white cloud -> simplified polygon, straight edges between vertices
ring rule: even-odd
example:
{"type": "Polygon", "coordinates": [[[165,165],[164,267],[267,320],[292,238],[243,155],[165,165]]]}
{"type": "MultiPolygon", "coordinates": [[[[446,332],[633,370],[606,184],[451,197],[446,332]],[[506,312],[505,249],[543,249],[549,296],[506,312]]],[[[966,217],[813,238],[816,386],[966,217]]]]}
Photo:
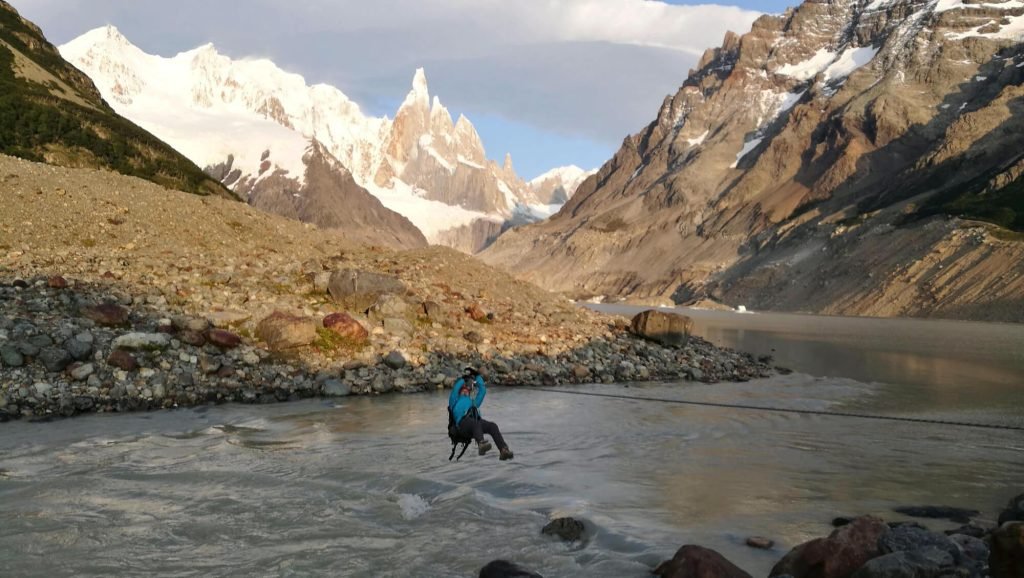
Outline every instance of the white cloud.
{"type": "Polygon", "coordinates": [[[27,17],[37,22],[52,41],[60,44],[95,26],[113,23],[146,52],[170,55],[210,41],[232,57],[263,56],[304,75],[309,81],[333,83],[373,113],[388,113],[404,94],[416,66],[426,67],[433,91],[452,108],[468,115],[495,115],[568,135],[615,143],[652,120],[663,97],[677,89],[703,49],[719,45],[726,30],[746,31],[759,13],[718,5],[681,6],[650,0],[328,0],[217,0],[13,0],[13,4],[27,17]]]}

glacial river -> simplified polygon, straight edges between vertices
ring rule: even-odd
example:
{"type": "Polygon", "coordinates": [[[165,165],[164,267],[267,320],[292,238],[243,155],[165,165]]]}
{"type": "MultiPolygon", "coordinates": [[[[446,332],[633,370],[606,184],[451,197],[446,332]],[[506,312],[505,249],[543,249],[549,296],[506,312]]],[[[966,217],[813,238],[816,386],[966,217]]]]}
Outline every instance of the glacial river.
{"type": "MultiPolygon", "coordinates": [[[[17,422],[0,425],[0,574],[7,576],[159,575],[164,576],[474,576],[490,559],[507,558],[546,576],[647,577],[651,568],[687,542],[712,547],[755,576],[763,576],[791,546],[828,533],[832,516],[872,513],[903,520],[890,509],[902,505],[946,505],[976,508],[991,520],[1011,497],[1024,491],[1024,432],[705,407],[560,394],[496,386],[490,389],[483,414],[499,424],[517,455],[511,463],[469,452],[459,463],[449,463],[444,421],[445,393],[299,402],[266,406],[235,405],[129,415],[98,415],[45,424],[17,422]],[[586,520],[589,535],[583,544],[566,545],[539,534],[545,523],[564,514],[586,520]],[[743,543],[756,534],[776,541],[773,551],[753,550],[743,543]]],[[[572,390],[662,398],[934,418],[1024,426],[1024,327],[995,324],[693,312],[699,334],[718,344],[775,356],[777,363],[797,369],[793,374],[741,384],[590,385],[572,390]]],[[[951,522],[927,521],[934,528],[953,527],[951,522]]]]}

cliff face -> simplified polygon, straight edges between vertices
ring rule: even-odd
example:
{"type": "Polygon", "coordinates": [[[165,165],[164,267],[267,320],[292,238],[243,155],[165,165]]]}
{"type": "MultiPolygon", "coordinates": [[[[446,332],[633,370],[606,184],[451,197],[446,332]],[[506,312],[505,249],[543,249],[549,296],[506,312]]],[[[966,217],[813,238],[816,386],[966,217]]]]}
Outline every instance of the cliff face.
{"type": "Polygon", "coordinates": [[[482,256],[546,287],[579,296],[668,297],[683,303],[711,296],[734,305],[854,314],[979,316],[981,304],[1019,302],[1024,295],[1017,247],[999,227],[1024,229],[1024,209],[1017,194],[1024,151],[1024,3],[1016,1],[978,5],[952,0],[811,0],[781,16],[762,17],[744,37],[728,34],[722,46],[707,52],[676,94],[665,99],[655,121],[623,143],[622,147],[549,222],[513,230],[482,256]],[[909,274],[946,251],[955,256],[961,276],[909,274]],[[994,225],[972,224],[949,216],[986,220],[994,225]]]}

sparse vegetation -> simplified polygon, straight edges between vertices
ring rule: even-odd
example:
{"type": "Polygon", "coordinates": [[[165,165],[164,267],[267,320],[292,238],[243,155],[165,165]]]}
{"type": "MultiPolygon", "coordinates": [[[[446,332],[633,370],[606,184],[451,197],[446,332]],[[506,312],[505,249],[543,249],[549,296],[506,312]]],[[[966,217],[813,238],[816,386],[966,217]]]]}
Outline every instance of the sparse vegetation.
{"type": "Polygon", "coordinates": [[[321,327],[316,328],[317,337],[312,346],[323,353],[358,352],[367,346],[365,342],[360,343],[340,335],[328,329],[321,327]]]}
{"type": "Polygon", "coordinates": [[[65,62],[51,45],[34,30],[27,26],[10,10],[0,8],[0,39],[73,89],[87,106],[53,95],[54,81],[44,84],[20,78],[15,74],[15,54],[6,46],[0,45],[0,153],[38,162],[61,162],[53,159],[76,159],[76,163],[111,169],[123,174],[139,177],[165,186],[199,194],[215,193],[230,196],[227,190],[206,175],[190,161],[157,138],[118,115],[100,98],[88,78],[65,62]],[[23,38],[37,40],[29,45],[23,38]]]}

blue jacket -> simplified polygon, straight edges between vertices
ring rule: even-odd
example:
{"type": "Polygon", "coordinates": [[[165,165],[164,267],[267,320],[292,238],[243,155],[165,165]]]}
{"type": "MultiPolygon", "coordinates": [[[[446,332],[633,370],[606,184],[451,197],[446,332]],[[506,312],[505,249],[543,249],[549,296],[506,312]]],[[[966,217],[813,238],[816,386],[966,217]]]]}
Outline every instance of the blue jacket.
{"type": "Polygon", "coordinates": [[[459,395],[460,389],[464,383],[464,379],[460,378],[455,382],[449,397],[449,406],[457,426],[464,416],[469,412],[471,408],[476,408],[477,415],[480,415],[479,408],[482,404],[486,393],[486,388],[483,378],[477,374],[475,381],[477,389],[477,393],[475,399],[471,399],[469,395],[459,395]]]}

